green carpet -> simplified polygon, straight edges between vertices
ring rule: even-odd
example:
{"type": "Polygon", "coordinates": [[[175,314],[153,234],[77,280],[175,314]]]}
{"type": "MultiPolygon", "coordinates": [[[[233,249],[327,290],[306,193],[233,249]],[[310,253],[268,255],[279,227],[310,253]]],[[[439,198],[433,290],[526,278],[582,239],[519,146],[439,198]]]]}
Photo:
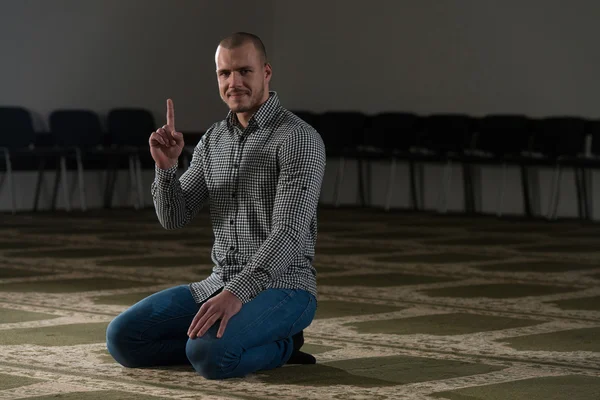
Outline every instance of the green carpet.
{"type": "Polygon", "coordinates": [[[94,291],[110,289],[116,289],[129,288],[143,286],[151,286],[155,284],[151,282],[149,283],[130,280],[123,280],[108,278],[85,278],[83,279],[70,279],[47,281],[21,282],[17,283],[7,283],[0,285],[0,291],[17,292],[33,292],[56,293],[63,293],[89,291],[94,291]]]}
{"type": "Polygon", "coordinates": [[[531,320],[512,318],[494,316],[478,315],[459,313],[450,314],[432,315],[389,320],[371,321],[350,324],[360,333],[416,334],[423,334],[444,336],[449,335],[460,335],[481,332],[521,327],[535,325],[539,323],[531,320]]]}
{"type": "Polygon", "coordinates": [[[600,393],[600,379],[596,377],[592,377],[576,375],[566,375],[568,376],[534,378],[504,383],[468,388],[447,392],[441,392],[434,394],[434,398],[439,398],[451,400],[529,400],[533,399],[556,400],[574,399],[583,400],[598,400],[600,393]]]}
{"type": "Polygon", "coordinates": [[[560,293],[571,292],[576,290],[572,288],[544,285],[522,284],[484,284],[480,285],[475,285],[452,287],[436,289],[424,290],[427,295],[433,297],[457,297],[468,298],[481,297],[501,299],[510,298],[532,296],[540,296],[560,293]]]}
{"type": "Polygon", "coordinates": [[[43,382],[43,380],[35,379],[24,377],[9,375],[0,373],[0,391],[29,385],[40,382],[43,382]]]}
{"type": "Polygon", "coordinates": [[[482,270],[493,271],[525,272],[562,272],[580,270],[594,269],[598,268],[598,265],[590,263],[586,264],[575,262],[538,261],[529,261],[525,262],[495,263],[478,266],[477,268],[482,270]]]}
{"type": "Polygon", "coordinates": [[[161,227],[153,210],[91,210],[87,212],[49,212],[1,215],[0,235],[0,399],[46,399],[101,400],[174,398],[317,400],[373,399],[520,400],[600,400],[600,243],[598,226],[569,221],[549,223],[527,220],[371,210],[321,208],[320,228],[315,262],[319,295],[316,317],[306,330],[304,350],[316,356],[317,365],[290,365],[223,382],[202,379],[189,365],[128,370],[116,363],[105,347],[106,327],[113,318],[128,307],[160,289],[203,278],[212,272],[211,247],[213,240],[208,210],[203,210],[189,226],[169,232],[161,227]]]}

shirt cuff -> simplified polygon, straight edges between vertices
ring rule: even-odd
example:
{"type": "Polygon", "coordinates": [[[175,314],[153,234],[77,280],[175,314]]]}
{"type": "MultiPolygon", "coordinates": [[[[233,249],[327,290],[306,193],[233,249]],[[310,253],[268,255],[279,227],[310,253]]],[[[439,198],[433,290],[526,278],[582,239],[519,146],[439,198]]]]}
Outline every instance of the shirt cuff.
{"type": "Polygon", "coordinates": [[[254,270],[251,276],[248,274],[241,273],[225,285],[224,289],[232,293],[244,304],[248,303],[250,301],[266,288],[262,282],[268,282],[269,278],[265,271],[254,270]]]}
{"type": "Polygon", "coordinates": [[[172,167],[168,169],[162,169],[155,165],[155,169],[156,179],[158,181],[169,181],[175,177],[178,168],[176,164],[172,167]]]}

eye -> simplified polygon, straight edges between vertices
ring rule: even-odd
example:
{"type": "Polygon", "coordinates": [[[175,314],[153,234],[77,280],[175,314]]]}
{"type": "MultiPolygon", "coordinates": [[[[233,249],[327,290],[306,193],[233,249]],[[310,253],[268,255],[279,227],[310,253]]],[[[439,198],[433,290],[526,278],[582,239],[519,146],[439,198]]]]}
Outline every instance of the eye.
{"type": "Polygon", "coordinates": [[[220,76],[226,77],[229,76],[230,73],[227,71],[220,71],[219,73],[219,77],[220,76]]]}
{"type": "Polygon", "coordinates": [[[241,75],[246,75],[246,74],[251,72],[251,70],[249,69],[244,69],[240,71],[241,75]]]}

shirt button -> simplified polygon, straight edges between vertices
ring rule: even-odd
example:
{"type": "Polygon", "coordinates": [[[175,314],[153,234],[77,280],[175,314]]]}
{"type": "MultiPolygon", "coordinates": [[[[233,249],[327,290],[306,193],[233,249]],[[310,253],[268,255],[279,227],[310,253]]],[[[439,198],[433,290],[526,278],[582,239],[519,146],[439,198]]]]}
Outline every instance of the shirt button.
{"type": "Polygon", "coordinates": [[[235,250],[235,248],[236,247],[232,246],[230,248],[231,251],[235,250]]]}
{"type": "Polygon", "coordinates": [[[233,225],[234,224],[234,220],[230,220],[230,224],[233,225]]]}
{"type": "Polygon", "coordinates": [[[233,165],[235,169],[236,169],[240,166],[236,163],[233,165]]]}

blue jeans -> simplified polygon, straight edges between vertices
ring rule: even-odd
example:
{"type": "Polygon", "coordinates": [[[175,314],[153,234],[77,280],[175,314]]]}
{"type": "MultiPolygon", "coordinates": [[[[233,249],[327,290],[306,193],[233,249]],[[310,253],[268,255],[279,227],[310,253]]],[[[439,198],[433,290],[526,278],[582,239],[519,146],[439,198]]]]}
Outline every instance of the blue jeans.
{"type": "Polygon", "coordinates": [[[273,369],[284,365],[291,356],[293,348],[292,336],[311,324],[316,310],[316,298],[305,290],[267,289],[243,306],[239,312],[230,319],[222,338],[216,339],[219,324],[219,320],[200,338],[188,339],[187,331],[200,306],[195,302],[187,285],[181,285],[158,292],[140,301],[116,317],[109,325],[106,333],[108,351],[118,363],[126,367],[151,367],[169,365],[191,364],[199,374],[208,379],[220,379],[244,376],[255,371],[273,369]]]}

